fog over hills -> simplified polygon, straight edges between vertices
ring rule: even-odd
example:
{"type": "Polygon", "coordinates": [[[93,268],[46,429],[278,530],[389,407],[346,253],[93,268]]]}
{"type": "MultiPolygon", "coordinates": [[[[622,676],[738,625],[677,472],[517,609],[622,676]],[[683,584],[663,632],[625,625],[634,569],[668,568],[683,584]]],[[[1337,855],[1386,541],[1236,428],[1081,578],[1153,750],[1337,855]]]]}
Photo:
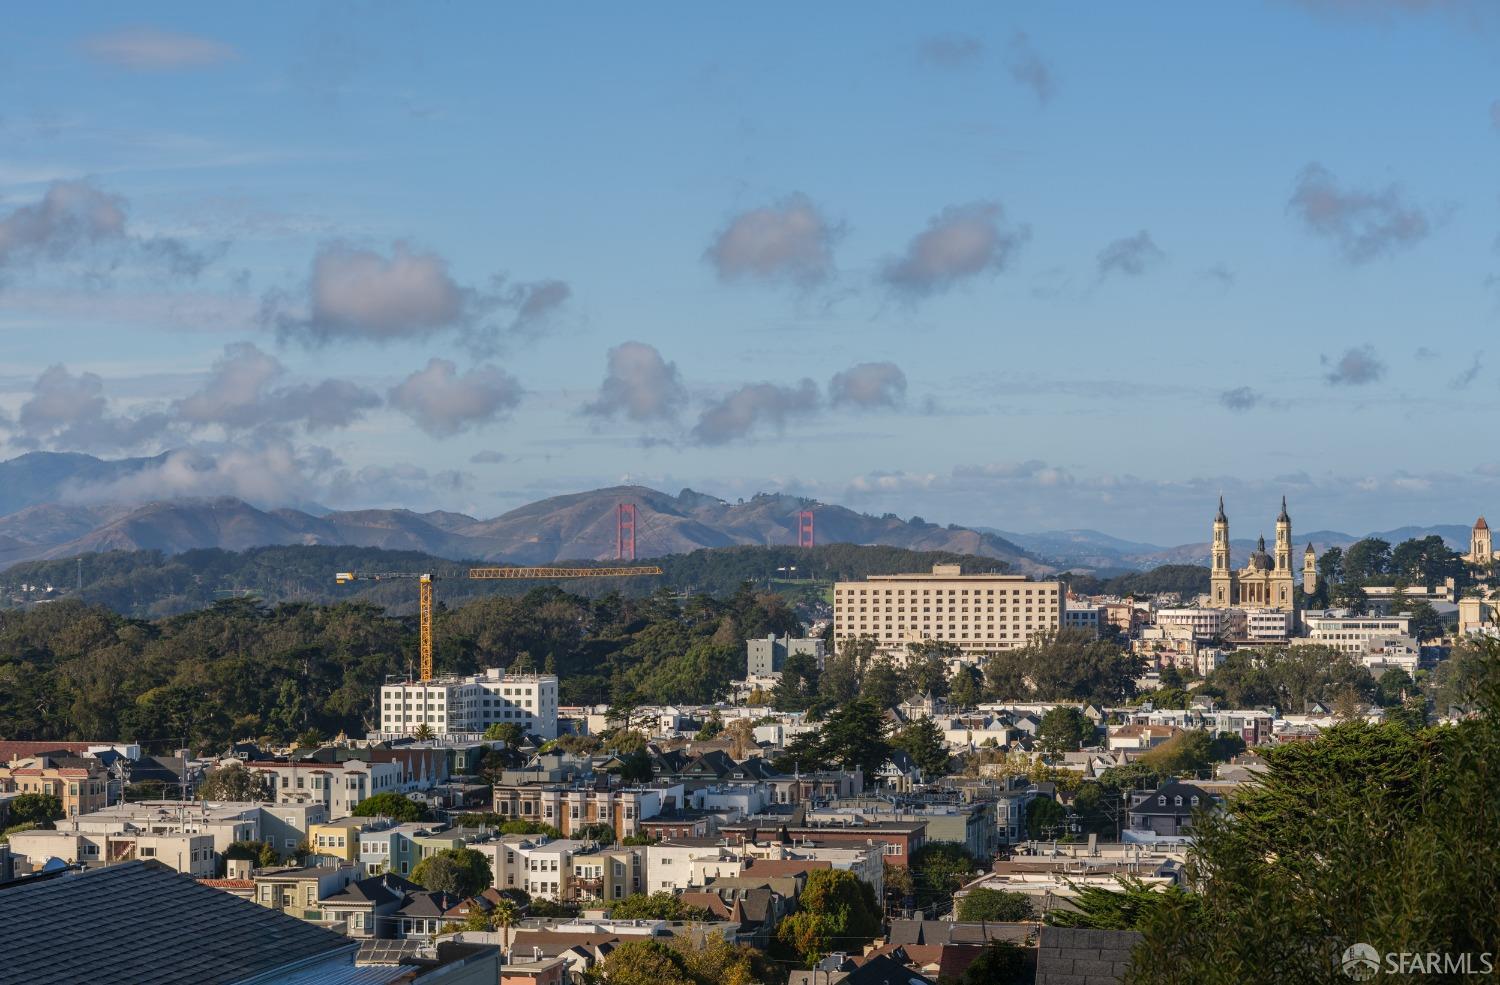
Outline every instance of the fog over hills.
{"type": "MultiPolygon", "coordinates": [[[[1021,533],[986,527],[939,526],[916,517],[877,516],[785,494],[762,494],[732,502],[686,488],[676,495],[641,486],[619,486],[545,498],[489,519],[444,511],[420,513],[402,509],[328,510],[315,503],[255,505],[234,497],[131,499],[128,490],[153,488],[148,479],[169,457],[105,460],[86,455],[35,452],[0,463],[0,565],[114,550],[159,550],[168,554],[203,548],[236,550],[277,545],[353,546],[418,551],[446,558],[527,564],[610,558],[615,555],[616,505],[624,501],[637,506],[637,555],[647,557],[687,553],[704,547],[795,545],[798,510],[815,509],[817,543],[850,543],[969,554],[1005,561],[1013,570],[1035,574],[1066,569],[1099,572],[1142,570],[1165,564],[1204,564],[1210,551],[1207,541],[1171,546],[1134,541],[1089,529],[1021,533]]],[[[1467,548],[1467,524],[1400,528],[1375,534],[1392,542],[1436,532],[1454,547],[1467,548]]],[[[1298,546],[1310,540],[1318,551],[1355,542],[1357,535],[1324,530],[1297,535],[1298,546]]],[[[1254,548],[1253,538],[1232,543],[1237,560],[1254,548]]]]}

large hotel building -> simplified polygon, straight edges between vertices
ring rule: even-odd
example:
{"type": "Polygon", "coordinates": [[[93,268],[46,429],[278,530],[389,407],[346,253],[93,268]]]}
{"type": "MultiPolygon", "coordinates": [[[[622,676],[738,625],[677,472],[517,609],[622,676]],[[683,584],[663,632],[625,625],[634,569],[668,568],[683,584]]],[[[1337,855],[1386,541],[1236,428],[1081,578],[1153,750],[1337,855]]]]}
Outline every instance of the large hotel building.
{"type": "Polygon", "coordinates": [[[437,678],[429,681],[403,681],[386,683],[380,690],[381,737],[409,735],[425,723],[436,736],[480,734],[493,724],[515,724],[525,732],[549,739],[557,737],[558,697],[557,675],[511,675],[492,667],[474,676],[437,678]]]}
{"type": "Polygon", "coordinates": [[[881,652],[901,652],[909,643],[934,640],[953,643],[967,653],[980,653],[1023,646],[1035,634],[1059,629],[1066,601],[1066,588],[1060,581],[1037,582],[1020,575],[994,574],[962,574],[959,564],[934,565],[931,573],[872,576],[863,581],[837,582],[834,589],[834,641],[873,636],[881,652]]]}

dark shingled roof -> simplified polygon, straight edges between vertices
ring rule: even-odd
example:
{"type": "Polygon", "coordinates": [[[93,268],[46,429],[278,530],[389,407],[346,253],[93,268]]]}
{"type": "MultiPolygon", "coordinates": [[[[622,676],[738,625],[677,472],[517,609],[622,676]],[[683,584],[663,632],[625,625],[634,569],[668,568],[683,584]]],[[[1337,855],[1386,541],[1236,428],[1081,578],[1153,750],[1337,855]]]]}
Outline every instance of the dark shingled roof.
{"type": "Polygon", "coordinates": [[[135,861],[79,873],[19,882],[0,889],[0,928],[4,928],[6,960],[0,964],[0,985],[118,985],[163,985],[190,982],[200,985],[232,985],[306,960],[349,950],[351,962],[355,943],[341,935],[207,886],[155,862],[135,861]]]}

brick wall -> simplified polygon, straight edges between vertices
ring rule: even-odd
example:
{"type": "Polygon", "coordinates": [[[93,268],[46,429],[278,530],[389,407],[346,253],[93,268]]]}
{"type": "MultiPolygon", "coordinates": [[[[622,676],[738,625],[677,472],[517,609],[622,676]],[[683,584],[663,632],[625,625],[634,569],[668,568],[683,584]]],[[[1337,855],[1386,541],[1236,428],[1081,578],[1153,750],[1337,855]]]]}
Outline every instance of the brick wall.
{"type": "Polygon", "coordinates": [[[1129,962],[1131,950],[1141,938],[1141,934],[1131,931],[1087,930],[1042,926],[1037,964],[1036,985],[1118,985],[1122,981],[1129,962]]]}

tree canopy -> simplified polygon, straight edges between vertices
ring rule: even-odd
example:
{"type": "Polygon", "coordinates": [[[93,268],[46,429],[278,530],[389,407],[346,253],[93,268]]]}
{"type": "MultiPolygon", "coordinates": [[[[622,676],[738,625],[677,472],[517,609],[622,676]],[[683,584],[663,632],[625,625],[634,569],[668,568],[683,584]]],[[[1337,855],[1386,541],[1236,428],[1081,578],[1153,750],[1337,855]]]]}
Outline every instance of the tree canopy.
{"type": "Polygon", "coordinates": [[[959,921],[969,922],[988,921],[1024,921],[1034,918],[1034,907],[1030,897],[1023,893],[991,889],[982,887],[968,891],[959,902],[956,915],[959,921]]]}
{"type": "Polygon", "coordinates": [[[465,898],[474,896],[493,885],[493,873],[487,855],[470,848],[453,848],[441,850],[423,859],[412,869],[411,880],[429,890],[445,892],[465,898]]]}
{"type": "Polygon", "coordinates": [[[386,817],[401,822],[411,822],[425,820],[427,816],[427,809],[422,805],[401,794],[393,792],[381,792],[366,798],[358,803],[351,812],[354,816],[367,817],[386,817]]]}
{"type": "Polygon", "coordinates": [[[1475,642],[1472,696],[1481,713],[1453,724],[1414,730],[1395,724],[1343,723],[1323,731],[1315,740],[1266,749],[1267,772],[1229,797],[1228,809],[1198,822],[1186,872],[1194,897],[1167,900],[1136,922],[1146,938],[1135,951],[1127,981],[1139,985],[1211,985],[1263,980],[1265,969],[1278,969],[1279,981],[1299,984],[1339,981],[1338,957],[1347,942],[1368,941],[1381,953],[1396,951],[1451,954],[1494,952],[1500,944],[1500,859],[1491,848],[1500,838],[1500,810],[1495,795],[1500,765],[1500,641],[1475,642]]]}
{"type": "Polygon", "coordinates": [[[254,802],[267,799],[270,791],[270,783],[267,777],[258,771],[249,769],[243,763],[235,762],[208,771],[197,789],[198,798],[204,800],[246,802],[254,802]]]}
{"type": "Polygon", "coordinates": [[[871,887],[847,870],[813,870],[809,875],[796,912],[783,919],[775,929],[777,949],[784,955],[811,965],[833,950],[855,951],[880,933],[883,914],[871,887]]]}

